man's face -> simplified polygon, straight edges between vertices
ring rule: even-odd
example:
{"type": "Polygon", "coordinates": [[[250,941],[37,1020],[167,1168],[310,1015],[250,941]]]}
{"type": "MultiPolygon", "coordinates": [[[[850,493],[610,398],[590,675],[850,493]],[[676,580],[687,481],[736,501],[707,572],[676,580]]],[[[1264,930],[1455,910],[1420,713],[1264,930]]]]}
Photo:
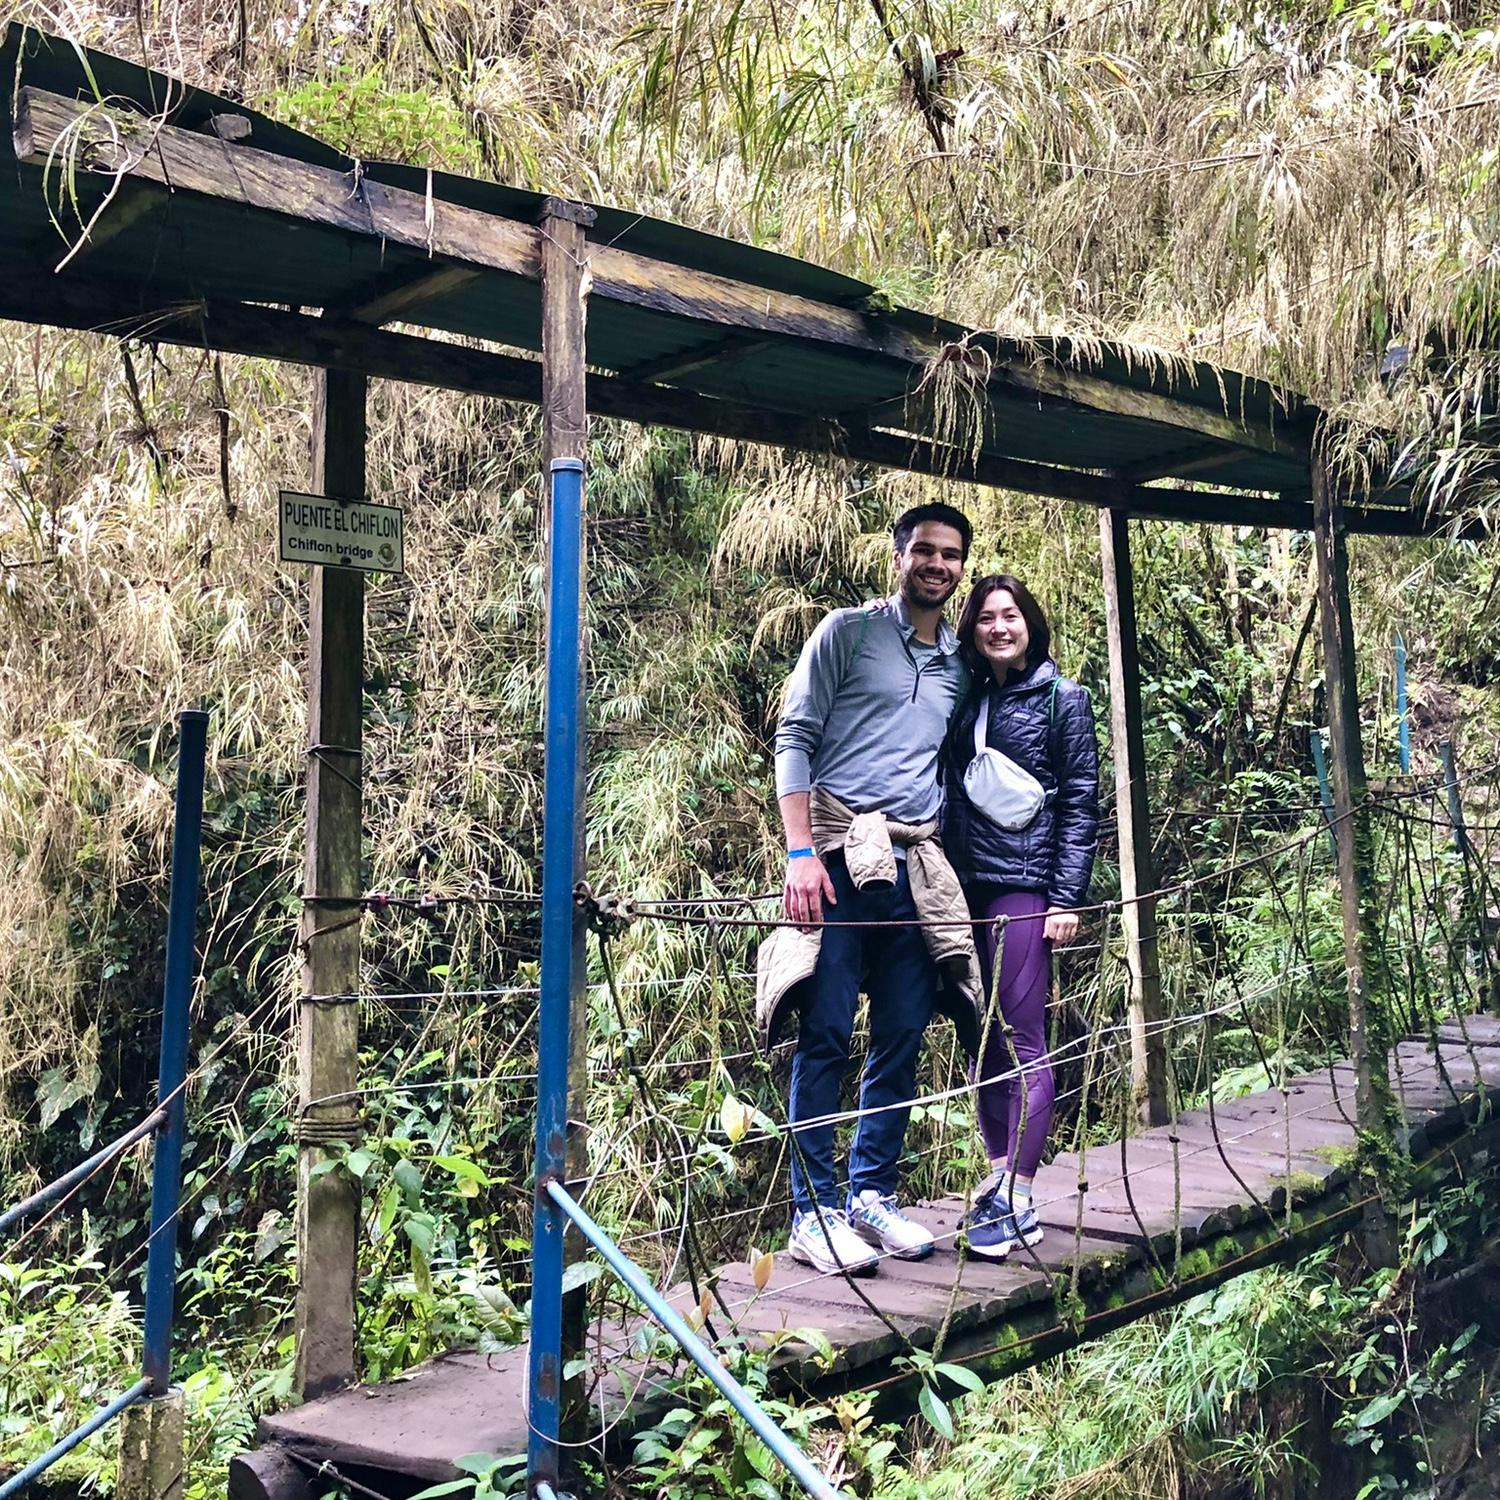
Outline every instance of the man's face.
{"type": "Polygon", "coordinates": [[[915,527],[905,551],[895,553],[899,591],[909,605],[921,608],[941,608],[953,594],[961,581],[964,566],[962,537],[956,528],[941,522],[923,521],[915,527]]]}

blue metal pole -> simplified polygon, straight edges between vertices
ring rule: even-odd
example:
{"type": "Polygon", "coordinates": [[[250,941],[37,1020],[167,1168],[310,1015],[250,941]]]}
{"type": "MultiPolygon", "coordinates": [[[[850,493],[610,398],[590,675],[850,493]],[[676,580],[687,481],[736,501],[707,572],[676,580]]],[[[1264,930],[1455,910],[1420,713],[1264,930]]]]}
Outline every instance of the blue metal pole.
{"type": "Polygon", "coordinates": [[[1444,775],[1446,798],[1455,849],[1466,862],[1470,852],[1466,824],[1459,789],[1454,748],[1452,740],[1446,740],[1438,748],[1444,775]]]}
{"type": "Polygon", "coordinates": [[[551,1198],[573,1222],[621,1280],[718,1389],[804,1489],[818,1500],[839,1500],[838,1492],[789,1436],[776,1425],[634,1263],[613,1242],[560,1183],[554,1180],[547,1186],[551,1198]]]}
{"type": "Polygon", "coordinates": [[[8,1500],[34,1479],[128,1407],[151,1393],[149,1380],[143,1379],[101,1409],[93,1416],[27,1466],[0,1485],[0,1500],[8,1500]]]}
{"type": "Polygon", "coordinates": [[[208,714],[192,708],[179,714],[179,758],[160,1049],[158,1095],[168,1115],[157,1141],[154,1160],[150,1235],[145,1296],[143,1373],[152,1396],[165,1396],[170,1384],[170,1345],[176,1276],[177,1236],[185,1114],[185,1086],[190,1000],[195,959],[195,925],[200,866],[205,751],[208,714]]]}
{"type": "Polygon", "coordinates": [[[4,1233],[39,1209],[64,1197],[76,1186],[89,1178],[96,1171],[121,1154],[137,1141],[156,1130],[167,1118],[167,1110],[159,1109],[115,1140],[97,1151],[51,1183],[22,1200],[0,1216],[0,1233],[4,1233]]]}
{"type": "Polygon", "coordinates": [[[1411,762],[1407,684],[1407,651],[1403,636],[1396,632],[1394,651],[1398,724],[1398,751],[1400,772],[1409,775],[1411,762]]]}
{"type": "Polygon", "coordinates": [[[568,1080],[574,956],[574,887],[577,879],[575,826],[578,813],[578,749],[582,731],[578,681],[582,630],[581,609],[583,462],[563,456],[550,464],[550,537],[545,745],[538,1088],[535,1153],[536,1193],[530,1333],[528,1474],[533,1495],[559,1484],[562,1382],[564,1218],[547,1189],[566,1174],[568,1080]]]}
{"type": "Polygon", "coordinates": [[[1324,744],[1321,730],[1315,726],[1310,730],[1310,746],[1318,782],[1320,801],[1327,824],[1335,860],[1338,856],[1337,839],[1333,824],[1334,813],[1331,788],[1324,744]]]}

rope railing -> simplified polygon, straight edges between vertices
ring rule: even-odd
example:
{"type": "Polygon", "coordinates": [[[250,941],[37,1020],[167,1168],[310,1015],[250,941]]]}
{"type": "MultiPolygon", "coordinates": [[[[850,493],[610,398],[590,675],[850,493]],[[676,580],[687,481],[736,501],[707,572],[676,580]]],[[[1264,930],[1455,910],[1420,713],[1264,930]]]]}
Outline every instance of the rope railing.
{"type": "MultiPolygon", "coordinates": [[[[1262,994],[1275,996],[1294,978],[1311,974],[1316,966],[1309,960],[1282,969],[1277,978],[1258,991],[1236,992],[1233,998],[1189,1011],[1178,1010],[1143,1029],[1148,1036],[1165,1035],[1199,1027],[1200,1047],[1207,1052],[1215,1046],[1214,1025],[1238,1013],[1259,1049],[1260,1038],[1244,1009],[1262,994]]],[[[1164,927],[1180,922],[1185,929],[1195,920],[1186,899],[1191,893],[1251,870],[1267,871],[1272,861],[1309,848],[1324,830],[1319,827],[1267,850],[1257,847],[1249,857],[1238,857],[1137,897],[1183,898],[1183,910],[1163,912],[1164,927]]],[[[983,1084],[1006,1078],[1023,1079],[1042,1064],[1019,1066],[988,1078],[927,1090],[897,1104],[842,1110],[773,1131],[752,1131],[733,1142],[745,1146],[779,1141],[784,1133],[852,1123],[871,1114],[887,1110],[945,1104],[973,1095],[983,1084]]],[[[633,915],[645,918],[660,916],[666,920],[693,911],[747,906],[777,897],[775,892],[751,895],[630,900],[633,915]]],[[[465,1087],[531,1081],[531,1073],[496,1073],[428,1082],[373,1085],[349,1094],[328,1096],[312,1104],[407,1091],[456,1090],[465,1087]]],[[[1048,1057],[1052,1064],[1066,1064],[1075,1059],[1089,1063],[1100,1048],[1128,1033],[1129,1023],[1118,1022],[1093,1027],[1089,1037],[1072,1039],[1053,1049],[1048,1057]]],[[[498,990],[449,991],[445,990],[402,992],[378,996],[386,1000],[504,997],[535,993],[536,986],[513,986],[498,990]]],[[[638,1069],[690,1068],[743,1061],[755,1055],[752,1051],[720,1056],[635,1064],[638,1069]]],[[[1371,805],[1390,805],[1403,816],[1406,810],[1393,804],[1444,792],[1445,782],[1435,782],[1432,786],[1403,789],[1399,794],[1372,794],[1371,805]]],[[[667,979],[634,981],[642,989],[711,982],[716,976],[687,975],[667,979]]],[[[659,1166],[684,1166],[696,1159],[695,1153],[680,1153],[673,1157],[657,1157],[659,1166]]],[[[1103,902],[1079,909],[1085,914],[1096,913],[1108,918],[1121,903],[1103,902]]],[[[1107,944],[1078,945],[1077,958],[1092,951],[1104,960],[1107,944]]],[[[735,919],[704,918],[708,926],[726,925],[735,919]]],[[[607,1171],[590,1175],[589,1184],[609,1180],[607,1171]]],[[[524,893],[484,893],[488,900],[524,893]]],[[[1084,1093],[1086,1084],[1064,1094],[1064,1099],[1084,1093]]],[[[1261,1060],[1268,1079],[1272,1072],[1262,1049],[1261,1060]]],[[[1217,1057],[1208,1058],[1208,1073],[1216,1072],[1217,1057]]],[[[748,981],[748,974],[725,976],[735,982],[748,981]]],[[[614,991],[625,990],[630,983],[615,981],[614,991]]],[[[1123,1069],[1115,1069],[1114,1082],[1122,1081],[1123,1069]]],[[[755,920],[756,927],[780,924],[755,920]]],[[[727,1139],[720,1130],[709,1135],[727,1139]]],[[[409,905],[417,906],[421,898],[412,898],[409,905]]],[[[469,898],[453,896],[454,903],[469,898]]]]}
{"type": "MultiPolygon", "coordinates": [[[[1194,1010],[1177,1009],[1147,1029],[1149,1035],[1183,1034],[1195,1028],[1210,1079],[1218,1072],[1218,1029],[1226,1021],[1238,1016],[1259,1051],[1262,1069],[1268,1082],[1275,1083],[1275,1071],[1264,1052],[1259,1031],[1246,1010],[1264,995],[1279,999],[1294,981],[1312,974],[1320,967],[1309,957],[1299,922],[1288,921],[1297,949],[1301,950],[1302,962],[1282,965],[1273,981],[1257,989],[1247,989],[1235,980],[1237,966],[1228,966],[1234,994],[1212,1005],[1201,1005],[1194,1010]]],[[[1324,829],[1320,828],[1266,850],[1259,846],[1253,834],[1247,835],[1254,851],[1240,857],[1238,851],[1227,861],[1162,887],[1154,894],[1182,898],[1181,908],[1163,912],[1163,942],[1179,927],[1186,932],[1199,917],[1187,897],[1217,882],[1226,882],[1226,909],[1235,893],[1228,883],[1252,871],[1271,875],[1274,862],[1293,854],[1309,852],[1324,829]]],[[[1084,1082],[1062,1095],[1062,1101],[1085,1097],[1091,1087],[1115,1089],[1124,1082],[1128,1071],[1120,1052],[1129,1028],[1125,1023],[1092,1026],[1090,1038],[1075,1038],[1053,1049],[1050,1058],[1056,1064],[1069,1065],[1075,1058],[1087,1071],[1096,1066],[1104,1052],[1114,1053],[1115,1061],[1109,1075],[1097,1070],[1084,1082]]],[[[660,912],[672,913],[701,912],[707,909],[731,909],[774,898],[777,892],[766,892],[748,897],[702,897],[633,901],[637,916],[648,916],[660,912]]],[[[832,1124],[851,1124],[871,1111],[845,1110],[775,1131],[753,1131],[733,1142],[736,1148],[749,1148],[760,1143],[778,1143],[788,1129],[794,1137],[797,1131],[832,1124]]],[[[905,1107],[952,1103],[973,1094],[979,1085],[973,1081],[922,1092],[903,1102],[905,1107]]],[[[687,1169],[699,1160],[698,1152],[676,1151],[650,1158],[653,1170],[687,1169]]],[[[746,1061],[758,1055],[753,1051],[679,1061],[674,1067],[689,1068],[746,1061]]],[[[734,1221],[756,1216],[758,1224],[772,1208],[784,1208],[784,1200],[770,1200],[762,1205],[751,1205],[730,1214],[734,1221]]],[[[594,1188],[613,1178],[621,1180],[640,1173],[638,1169],[601,1170],[590,1174],[585,1184],[594,1188]]],[[[662,984],[710,983],[712,977],[687,976],[667,981],[636,980],[642,993],[662,984]]],[[[403,1088],[457,1088],[467,1082],[479,1085],[484,1080],[477,1077],[471,1080],[445,1080],[437,1085],[389,1086],[391,1093],[403,1088]]],[[[1102,942],[1078,946],[1074,954],[1077,960],[1093,952],[1103,961],[1110,944],[1102,942]]],[[[1182,1162],[1208,1151],[1217,1151],[1232,1174],[1235,1170],[1226,1156],[1223,1140],[1215,1140],[1214,1145],[1186,1154],[1182,1162]]],[[[680,1230],[656,1229],[630,1236],[631,1243],[659,1237],[680,1230]]],[[[1287,919],[1292,916],[1279,883],[1271,879],[1271,888],[1287,919]]],[[[414,998],[440,999],[469,992],[413,992],[414,998]]],[[[1438,795],[1442,785],[1403,794],[1403,801],[1409,801],[1416,795],[1438,795]]],[[[1091,909],[1108,917],[1119,908],[1117,903],[1098,903],[1091,909]]],[[[1302,909],[1300,915],[1305,917],[1307,863],[1303,860],[1301,885],[1302,909]]],[[[1004,1076],[1024,1078],[1038,1065],[1010,1069],[1004,1076]]],[[[524,1074],[507,1074],[492,1081],[498,1083],[513,1082],[524,1074]]],[[[1207,984],[1210,991],[1218,984],[1218,962],[1207,984]]],[[[658,1066],[653,1062],[636,1062],[637,1071],[648,1071],[658,1066]]],[[[1212,1114],[1215,1098],[1213,1086],[1204,1094],[1212,1114]]],[[[748,974],[734,974],[731,983],[746,983],[748,974]]],[[[710,1130],[712,1139],[728,1142],[723,1132],[710,1130]]],[[[1440,823],[1417,814],[1412,820],[1421,823],[1440,823]]],[[[1420,943],[1414,935],[1402,947],[1411,949],[1420,943]]],[[[616,982],[611,993],[627,989],[627,984],[616,982]]],[[[718,921],[707,921],[706,926],[722,926],[718,921]]],[[[1108,1181],[1129,1181],[1128,1175],[1108,1181]]],[[[1150,1169],[1161,1173],[1163,1163],[1150,1169]]],[[[1246,1184],[1242,1184],[1253,1199],[1255,1195],[1246,1184]]],[[[1396,810],[1403,814],[1410,809],[1402,807],[1396,810]]],[[[893,1109],[901,1106],[883,1106],[879,1109],[893,1109]]],[[[513,987],[512,994],[523,987],[513,987]]]]}
{"type": "MultiPolygon", "coordinates": [[[[375,913],[403,911],[429,917],[454,907],[491,905],[533,909],[541,905],[541,894],[531,890],[489,888],[482,879],[470,878],[468,890],[429,890],[401,893],[377,889],[352,897],[302,897],[306,904],[316,906],[351,906],[375,913]]],[[[1442,771],[1411,779],[1411,785],[1366,791],[1355,811],[1400,813],[1402,803],[1448,795],[1449,789],[1494,782],[1500,775],[1499,760],[1453,777],[1442,771]]],[[[782,898],[779,889],[759,892],[688,896],[595,898],[619,900],[640,915],[667,909],[744,907],[782,898]]],[[[1328,814],[1321,801],[1250,808],[1173,807],[1159,815],[1158,822],[1204,819],[1249,820],[1328,814]]],[[[1131,900],[1162,899],[1179,888],[1176,882],[1136,894],[1131,900]]],[[[1294,838],[1283,847],[1288,850],[1327,832],[1327,820],[1319,828],[1294,838]]],[[[1066,908],[1081,914],[1100,910],[1098,905],[1066,908]]],[[[1500,831],[1483,824],[1470,826],[1470,831],[1500,831]]],[[[1200,877],[1206,880],[1228,872],[1220,870],[1200,877]]],[[[1430,820],[1441,826],[1450,826],[1448,818],[1430,820]]],[[[1108,836],[1110,829],[1102,828],[1100,836],[1108,836]]]]}
{"type": "MultiPolygon", "coordinates": [[[[376,890],[352,897],[303,897],[306,904],[320,906],[354,906],[370,912],[405,911],[429,917],[448,909],[469,905],[512,906],[529,909],[540,906],[541,895],[530,890],[477,888],[463,891],[428,890],[411,894],[376,890]]],[[[779,889],[746,894],[651,897],[635,896],[593,896],[600,903],[616,903],[630,914],[721,925],[794,925],[748,919],[689,917],[685,909],[746,907],[782,898],[779,889]]],[[[1412,785],[1367,791],[1352,812],[1390,812],[1447,828],[1451,820],[1406,812],[1402,804],[1447,795],[1450,789],[1492,782],[1500,777],[1500,760],[1451,778],[1444,771],[1412,780],[1412,785]]],[[[1323,820],[1317,829],[1305,831],[1268,853],[1271,858],[1315,841],[1340,819],[1318,802],[1245,809],[1170,808],[1160,820],[1219,818],[1237,820],[1318,814],[1323,820]]],[[[1126,903],[1165,899],[1180,892],[1183,882],[1170,882],[1124,899],[1126,903]]],[[[1110,902],[1059,909],[1086,916],[1104,910],[1110,902]]],[[[939,925],[909,919],[878,924],[830,923],[824,925],[939,925]]],[[[1195,877],[1201,883],[1235,872],[1230,866],[1195,877]]],[[[1470,831],[1491,831],[1489,825],[1468,825],[1470,831]]]]}

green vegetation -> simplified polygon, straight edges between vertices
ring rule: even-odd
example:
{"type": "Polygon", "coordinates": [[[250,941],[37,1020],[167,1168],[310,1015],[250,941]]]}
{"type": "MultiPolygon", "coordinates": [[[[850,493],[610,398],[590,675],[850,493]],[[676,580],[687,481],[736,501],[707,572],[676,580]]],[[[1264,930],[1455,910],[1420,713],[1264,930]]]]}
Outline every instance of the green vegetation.
{"type": "MultiPolygon", "coordinates": [[[[949,0],[903,4],[503,0],[492,7],[250,1],[243,7],[19,7],[22,16],[242,97],[347,149],[615,203],[823,261],[907,301],[1009,333],[1128,338],[1139,359],[1207,358],[1291,383],[1337,412],[1410,441],[1444,505],[1485,516],[1493,502],[1494,246],[1500,236],[1498,33],[1481,6],[1384,0],[1261,8],[1199,0],[1069,7],[949,0]],[[1389,345],[1412,351],[1393,379],[1377,378],[1389,345]]],[[[274,563],[274,491],[306,480],[307,379],[288,367],[11,327],[0,353],[0,1159],[6,1202],[139,1118],[154,1065],[176,705],[202,700],[213,712],[177,1369],[189,1392],[189,1500],[221,1494],[226,1459],[291,1388],[292,1028],[302,824],[305,577],[274,563]]],[[[884,590],[891,516],[941,491],[977,518],[976,571],[1004,560],[1050,606],[1064,669],[1106,696],[1095,516],[1068,506],[598,422],[590,446],[591,870],[597,889],[650,896],[759,892],[778,878],[768,746],[781,679],[820,612],[884,590]]],[[[778,1412],[857,1495],[1251,1496],[1420,1494],[1475,1465],[1489,1437],[1497,1329],[1420,1289],[1491,1248],[1494,1210],[1480,1185],[1407,1223],[1403,1268],[1370,1279],[1347,1250],[1250,1276],[1051,1364],[966,1396],[917,1354],[917,1414],[897,1420],[863,1397],[778,1412]]],[[[1320,711],[1308,537],[1142,523],[1134,539],[1161,878],[1243,867],[1163,905],[1163,966],[1173,1015],[1218,1014],[1173,1034],[1176,1103],[1225,1102],[1341,1055],[1346,1031],[1340,924],[1307,745],[1320,711]]],[[[407,509],[409,575],[370,590],[366,888],[413,892],[534,891],[539,861],[542,563],[534,412],[383,384],[371,398],[370,494],[407,509]]],[[[366,1208],[358,1358],[370,1379],[396,1374],[440,1347],[509,1345],[525,1331],[536,933],[533,910],[491,904],[366,919],[361,1078],[367,1139],[332,1168],[359,1179],[366,1208]]],[[[755,1057],[745,932],[640,922],[612,942],[619,994],[590,990],[594,1210],[658,1276],[681,1278],[678,1230],[689,1199],[704,1254],[745,1257],[784,1230],[783,1064],[755,1057]],[[650,1062],[651,1124],[625,1066],[650,1062]]],[[[0,1466],[24,1461],[134,1375],[149,1158],[133,1152],[0,1262],[0,1466]]],[[[1467,772],[1500,761],[1500,559],[1493,544],[1359,539],[1351,550],[1367,754],[1375,774],[1393,771],[1391,632],[1410,646],[1418,769],[1452,736],[1467,772]]],[[[1449,926],[1473,913],[1437,807],[1431,823],[1378,822],[1375,852],[1399,1018],[1485,1000],[1449,926]]],[[[677,1499],[785,1493],[767,1454],[692,1381],[614,1472],[623,1492],[677,1499]]],[[[964,1187],[978,1167],[971,1109],[962,1097],[921,1105],[908,1138],[915,1191],[964,1187]]],[[[1064,968],[1061,1045],[1123,1015],[1119,930],[1064,968]]],[[[1123,1057],[1075,1053],[1062,1074],[1069,1144],[1116,1135],[1123,1057]]],[[[963,1076],[948,1033],[935,1029],[925,1087],[939,1094],[963,1076]]],[[[73,1458],[64,1479],[110,1488],[108,1437],[73,1458]]],[[[477,1496],[510,1494],[514,1470],[474,1456],[477,1496]]],[[[1464,789],[1472,821],[1500,825],[1492,781],[1464,789]]],[[[1107,849],[1096,892],[1118,880],[1107,849]]]]}

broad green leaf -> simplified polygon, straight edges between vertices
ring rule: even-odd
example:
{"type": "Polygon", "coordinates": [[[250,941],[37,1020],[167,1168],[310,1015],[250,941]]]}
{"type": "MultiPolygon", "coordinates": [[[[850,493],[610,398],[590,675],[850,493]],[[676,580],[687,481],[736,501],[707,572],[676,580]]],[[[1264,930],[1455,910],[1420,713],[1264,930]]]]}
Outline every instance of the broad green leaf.
{"type": "Polygon", "coordinates": [[[954,1437],[954,1428],[951,1414],[946,1404],[929,1385],[924,1384],[919,1394],[918,1403],[920,1411],[936,1431],[947,1440],[952,1441],[954,1437]]]}
{"type": "Polygon", "coordinates": [[[453,1466],[461,1471],[479,1476],[490,1473],[502,1462],[492,1453],[482,1452],[465,1455],[453,1460],[453,1466]]]}
{"type": "Polygon", "coordinates": [[[403,1223],[403,1230],[412,1244],[419,1248],[424,1255],[430,1259],[435,1236],[435,1225],[428,1215],[411,1215],[403,1223]]]}
{"type": "Polygon", "coordinates": [[[732,1094],[727,1094],[721,1106],[720,1123],[726,1137],[732,1145],[738,1143],[748,1131],[752,1117],[752,1110],[732,1094]]]}
{"type": "Polygon", "coordinates": [[[376,1159],[374,1154],[365,1148],[357,1148],[350,1151],[345,1159],[348,1169],[355,1178],[362,1179],[376,1159]]]}
{"type": "Polygon", "coordinates": [[[565,1268],[562,1278],[562,1290],[564,1294],[574,1291],[588,1284],[602,1274],[604,1268],[598,1262],[590,1261],[574,1262],[565,1268]]]}
{"type": "Polygon", "coordinates": [[[380,1207],[377,1222],[377,1230],[382,1239],[390,1232],[399,1208],[400,1194],[397,1184],[392,1180],[387,1186],[381,1197],[380,1207]]]}
{"type": "Polygon", "coordinates": [[[1405,1391],[1400,1388],[1377,1395],[1355,1418],[1355,1428],[1362,1430],[1367,1429],[1376,1425],[1390,1415],[1403,1403],[1405,1391]]]}
{"type": "Polygon", "coordinates": [[[934,1366],[936,1372],[969,1392],[978,1392],[984,1390],[984,1382],[973,1370],[965,1366],[949,1363],[941,1363],[934,1366]]]}
{"type": "Polygon", "coordinates": [[[281,1210],[271,1209],[264,1214],[259,1222],[252,1254],[256,1263],[263,1262],[286,1242],[290,1235],[281,1210]]]}
{"type": "Polygon", "coordinates": [[[474,1488],[475,1480],[470,1477],[442,1483],[422,1490],[410,1499],[413,1500],[437,1500],[442,1497],[470,1491],[474,1488]]]}
{"type": "Polygon", "coordinates": [[[492,1185],[492,1180],[477,1163],[466,1157],[451,1155],[442,1155],[433,1157],[434,1164],[458,1177],[468,1179],[482,1186],[492,1185]]]}
{"type": "Polygon", "coordinates": [[[744,1456],[756,1473],[764,1479],[769,1479],[778,1469],[777,1461],[768,1446],[758,1437],[750,1433],[745,1440],[743,1448],[744,1456]]]}
{"type": "Polygon", "coordinates": [[[402,1160],[397,1162],[393,1170],[393,1178],[405,1196],[409,1204],[413,1206],[419,1201],[422,1187],[422,1178],[418,1169],[409,1160],[402,1160]]]}

